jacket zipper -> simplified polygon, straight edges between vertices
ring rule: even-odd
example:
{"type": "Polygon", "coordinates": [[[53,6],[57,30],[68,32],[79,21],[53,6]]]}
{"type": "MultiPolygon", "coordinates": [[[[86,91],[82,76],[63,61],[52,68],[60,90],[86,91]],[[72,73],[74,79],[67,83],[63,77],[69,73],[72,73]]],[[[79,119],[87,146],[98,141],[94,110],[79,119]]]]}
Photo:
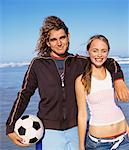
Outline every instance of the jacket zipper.
{"type": "MultiPolygon", "coordinates": [[[[65,92],[65,86],[61,79],[62,78],[60,78],[62,90],[63,96],[63,101],[65,101],[66,97],[65,92]]],[[[55,60],[50,57],[46,57],[47,60],[48,58],[52,60],[55,64],[59,77],[60,77],[60,75],[57,64],[56,64],[55,60]]],[[[64,102],[63,103],[63,120],[67,119],[66,118],[66,109],[64,105],[64,102]]],[[[73,57],[71,56],[67,56],[67,57],[64,61],[64,70],[63,68],[64,74],[64,83],[65,81],[65,65],[66,67],[65,63],[66,65],[66,61],[69,57],[73,57]]]]}
{"type": "Polygon", "coordinates": [[[63,120],[67,119],[66,118],[66,109],[64,105],[64,102],[66,98],[65,93],[65,83],[64,85],[65,79],[65,66],[67,58],[64,60],[64,64],[62,65],[64,65],[63,69],[64,77],[63,82],[62,80],[60,76],[60,75],[58,67],[54,59],[51,58],[54,62],[56,66],[56,68],[58,72],[59,77],[60,77],[61,85],[63,96],[63,120]]]}

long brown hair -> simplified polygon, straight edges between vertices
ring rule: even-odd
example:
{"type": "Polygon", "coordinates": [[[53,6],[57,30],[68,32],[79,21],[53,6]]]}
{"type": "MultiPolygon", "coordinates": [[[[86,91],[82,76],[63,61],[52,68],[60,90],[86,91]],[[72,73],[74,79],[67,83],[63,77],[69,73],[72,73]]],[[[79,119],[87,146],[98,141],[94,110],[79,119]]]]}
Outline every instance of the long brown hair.
{"type": "Polygon", "coordinates": [[[51,50],[49,46],[48,48],[47,42],[49,38],[49,34],[51,30],[55,30],[64,29],[65,32],[68,37],[68,29],[64,22],[59,18],[55,16],[48,16],[48,17],[44,19],[42,27],[40,29],[40,36],[36,46],[36,51],[38,51],[38,55],[40,56],[45,54],[50,53],[51,50]]]}
{"type": "MultiPolygon", "coordinates": [[[[82,80],[81,78],[82,84],[83,84],[85,89],[88,95],[90,93],[91,87],[91,77],[92,73],[91,62],[90,58],[88,58],[89,60],[86,66],[84,73],[82,75],[82,80]]],[[[96,39],[102,40],[103,42],[107,44],[108,48],[109,51],[110,47],[109,42],[108,40],[105,36],[101,35],[95,35],[91,37],[88,42],[86,48],[88,52],[90,48],[92,42],[96,39]]]]}

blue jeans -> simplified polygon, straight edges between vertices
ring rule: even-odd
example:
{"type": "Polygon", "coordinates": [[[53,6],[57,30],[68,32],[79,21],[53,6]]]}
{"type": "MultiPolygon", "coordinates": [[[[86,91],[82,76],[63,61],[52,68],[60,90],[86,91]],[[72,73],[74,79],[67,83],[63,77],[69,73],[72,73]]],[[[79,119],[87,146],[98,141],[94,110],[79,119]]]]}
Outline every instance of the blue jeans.
{"type": "Polygon", "coordinates": [[[38,142],[36,146],[36,150],[79,150],[78,135],[78,129],[77,127],[73,127],[73,128],[62,131],[57,130],[45,129],[45,134],[43,138],[42,143],[40,142],[38,142]]]}
{"type": "MultiPolygon", "coordinates": [[[[109,143],[110,142],[103,143],[99,142],[95,142],[91,140],[89,136],[87,136],[86,145],[86,150],[110,150],[111,148],[114,144],[113,142],[109,143]]],[[[127,134],[124,139],[120,144],[118,147],[118,148],[115,149],[117,150],[129,150],[129,138],[127,134]]]]}

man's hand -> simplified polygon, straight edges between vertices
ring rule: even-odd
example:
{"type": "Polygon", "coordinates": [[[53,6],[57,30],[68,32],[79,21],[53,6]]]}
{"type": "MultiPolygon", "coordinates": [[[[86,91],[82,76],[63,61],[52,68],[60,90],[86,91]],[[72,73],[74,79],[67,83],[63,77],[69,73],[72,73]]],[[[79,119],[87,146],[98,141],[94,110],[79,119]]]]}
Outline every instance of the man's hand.
{"type": "Polygon", "coordinates": [[[13,133],[9,133],[8,136],[13,142],[15,144],[19,146],[25,147],[26,146],[31,146],[28,144],[24,144],[22,143],[23,139],[18,136],[14,131],[13,133]]]}
{"type": "Polygon", "coordinates": [[[120,80],[116,80],[114,81],[114,85],[116,93],[117,99],[124,102],[128,102],[129,100],[129,90],[127,86],[123,80],[124,79],[118,79],[120,80]]]}

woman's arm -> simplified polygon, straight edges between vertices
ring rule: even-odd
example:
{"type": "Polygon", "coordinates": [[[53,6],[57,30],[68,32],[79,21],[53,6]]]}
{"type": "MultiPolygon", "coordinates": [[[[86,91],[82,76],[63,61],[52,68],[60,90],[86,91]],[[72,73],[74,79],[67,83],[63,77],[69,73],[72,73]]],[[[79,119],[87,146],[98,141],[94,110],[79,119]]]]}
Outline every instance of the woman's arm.
{"type": "Polygon", "coordinates": [[[129,126],[127,121],[127,131],[129,137],[129,126]]]}
{"type": "Polygon", "coordinates": [[[84,86],[82,85],[81,78],[83,76],[79,76],[76,80],[75,85],[76,96],[77,100],[78,112],[78,126],[79,142],[79,150],[85,150],[85,139],[87,124],[87,117],[86,102],[86,93],[84,89],[84,86]]]}

